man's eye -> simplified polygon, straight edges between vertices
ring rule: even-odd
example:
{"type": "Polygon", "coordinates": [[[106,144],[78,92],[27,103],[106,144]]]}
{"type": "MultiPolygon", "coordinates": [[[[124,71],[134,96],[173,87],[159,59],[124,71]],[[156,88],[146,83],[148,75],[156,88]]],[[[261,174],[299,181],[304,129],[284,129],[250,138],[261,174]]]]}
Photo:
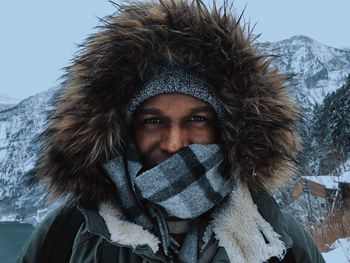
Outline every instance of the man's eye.
{"type": "Polygon", "coordinates": [[[150,119],[145,119],[143,122],[146,124],[160,124],[162,123],[161,119],[157,118],[148,118],[150,119]]]}
{"type": "Polygon", "coordinates": [[[205,117],[199,116],[191,116],[190,121],[200,122],[205,121],[209,120],[205,117]]]}

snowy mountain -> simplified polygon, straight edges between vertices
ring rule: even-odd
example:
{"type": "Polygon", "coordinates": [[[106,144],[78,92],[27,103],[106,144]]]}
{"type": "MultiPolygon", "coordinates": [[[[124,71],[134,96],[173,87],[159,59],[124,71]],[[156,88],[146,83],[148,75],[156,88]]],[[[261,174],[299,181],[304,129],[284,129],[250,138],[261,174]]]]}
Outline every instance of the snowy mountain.
{"type": "Polygon", "coordinates": [[[304,36],[294,36],[293,38],[267,44],[270,52],[278,56],[274,64],[283,72],[295,74],[293,81],[296,85],[292,91],[305,108],[309,108],[316,103],[320,104],[327,94],[339,88],[343,85],[348,74],[350,74],[350,49],[338,49],[321,44],[311,38],[304,36]]]}
{"type": "Polygon", "coordinates": [[[16,105],[16,104],[20,101],[16,99],[8,96],[8,95],[4,93],[0,93],[0,111],[2,111],[12,107],[16,105]]]}
{"type": "Polygon", "coordinates": [[[49,109],[48,100],[52,97],[54,90],[49,90],[30,97],[22,101],[13,107],[0,112],[0,221],[18,221],[26,219],[32,222],[43,205],[43,192],[38,188],[29,188],[25,186],[25,182],[24,175],[31,170],[36,159],[36,154],[38,150],[38,146],[35,141],[36,136],[44,129],[46,112],[49,109]]]}
{"type": "MultiPolygon", "coordinates": [[[[32,96],[5,110],[0,111],[0,221],[24,221],[32,223],[39,221],[46,212],[43,202],[44,198],[43,190],[36,188],[28,188],[25,184],[25,174],[31,170],[37,157],[38,146],[34,138],[44,129],[46,113],[50,108],[49,101],[55,90],[49,90],[32,96]]],[[[341,87],[350,71],[350,50],[337,49],[323,45],[305,36],[296,36],[289,39],[265,45],[270,52],[279,56],[274,63],[283,72],[296,74],[295,79],[296,84],[292,91],[309,111],[315,103],[321,103],[327,93],[341,87]]],[[[4,99],[5,105],[10,101],[4,99]]],[[[2,102],[0,93],[0,106],[2,102]]]]}

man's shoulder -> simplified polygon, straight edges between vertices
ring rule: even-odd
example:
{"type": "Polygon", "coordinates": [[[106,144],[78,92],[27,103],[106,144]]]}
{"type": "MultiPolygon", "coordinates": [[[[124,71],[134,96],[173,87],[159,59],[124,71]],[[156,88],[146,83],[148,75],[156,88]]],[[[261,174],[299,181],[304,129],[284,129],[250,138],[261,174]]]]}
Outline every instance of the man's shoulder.
{"type": "Polygon", "coordinates": [[[34,235],[39,235],[42,237],[46,236],[54,231],[54,228],[60,228],[61,231],[64,228],[68,228],[73,226],[73,224],[82,224],[84,218],[77,206],[73,205],[63,205],[54,209],[46,216],[42,222],[37,225],[34,231],[34,235]]]}
{"type": "Polygon", "coordinates": [[[62,206],[56,208],[49,212],[46,216],[40,223],[36,225],[28,240],[29,241],[34,242],[38,245],[36,246],[41,246],[45,239],[52,226],[57,219],[57,218],[61,213],[64,207],[62,206]]]}
{"type": "Polygon", "coordinates": [[[45,258],[54,253],[64,255],[66,247],[68,253],[76,237],[77,232],[84,220],[83,216],[76,206],[61,206],[51,211],[40,224],[37,225],[24,246],[21,255],[18,260],[18,262],[45,262],[40,259],[45,258]],[[60,247],[60,251],[56,251],[58,246],[60,247]]]}
{"type": "Polygon", "coordinates": [[[289,211],[282,207],[280,210],[283,216],[287,226],[289,234],[293,241],[293,245],[292,250],[296,260],[296,262],[314,262],[321,263],[325,262],[322,256],[310,234],[306,229],[304,225],[296,219],[294,215],[292,215],[289,211]]]}

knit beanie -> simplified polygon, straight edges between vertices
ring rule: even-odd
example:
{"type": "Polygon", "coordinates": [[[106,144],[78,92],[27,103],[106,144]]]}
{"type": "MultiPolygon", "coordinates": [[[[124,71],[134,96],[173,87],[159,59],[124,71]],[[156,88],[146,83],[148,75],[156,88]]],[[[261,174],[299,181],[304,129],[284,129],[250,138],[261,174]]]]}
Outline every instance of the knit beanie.
{"type": "Polygon", "coordinates": [[[164,65],[157,68],[154,75],[134,94],[129,105],[129,116],[132,117],[142,103],[151,98],[162,94],[179,93],[192,96],[209,104],[216,114],[219,122],[223,120],[225,115],[225,110],[216,93],[203,78],[200,77],[197,73],[191,72],[175,66],[169,65],[164,65]]]}

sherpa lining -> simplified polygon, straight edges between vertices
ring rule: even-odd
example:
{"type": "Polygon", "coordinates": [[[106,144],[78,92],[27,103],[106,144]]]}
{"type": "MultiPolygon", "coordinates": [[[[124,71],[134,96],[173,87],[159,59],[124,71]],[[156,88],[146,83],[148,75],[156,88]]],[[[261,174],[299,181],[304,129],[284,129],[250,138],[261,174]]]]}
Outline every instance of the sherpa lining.
{"type": "Polygon", "coordinates": [[[136,248],[136,246],[145,244],[149,245],[154,253],[158,252],[160,242],[158,238],[148,231],[141,226],[131,222],[124,220],[122,220],[123,216],[121,212],[115,207],[109,203],[102,203],[99,208],[99,213],[103,218],[105,222],[110,235],[111,240],[121,245],[132,246],[130,247],[136,248]]]}
{"type": "Polygon", "coordinates": [[[264,262],[275,256],[282,260],[286,252],[286,248],[283,242],[279,239],[280,235],[275,232],[270,224],[264,220],[258,211],[256,206],[253,201],[247,185],[237,184],[237,189],[234,190],[227,204],[223,208],[214,215],[213,226],[213,230],[216,236],[219,241],[219,245],[224,247],[231,262],[240,263],[259,263],[264,262]],[[267,238],[268,244],[266,242],[263,235],[267,238]]]}
{"type": "MultiPolygon", "coordinates": [[[[280,235],[275,232],[269,223],[265,221],[258,211],[256,206],[253,201],[249,189],[245,184],[239,183],[236,189],[232,192],[228,201],[220,210],[215,213],[211,225],[216,238],[219,242],[219,246],[224,247],[231,262],[240,263],[259,263],[264,262],[274,256],[283,259],[286,249],[284,243],[279,239],[280,235]],[[267,244],[261,232],[264,234],[269,243],[267,244]]],[[[160,242],[158,238],[148,231],[144,229],[139,225],[123,220],[123,214],[115,207],[109,203],[102,203],[99,208],[99,212],[105,221],[106,225],[111,236],[111,240],[121,245],[131,246],[134,248],[139,245],[149,245],[154,253],[158,252],[160,242]]]]}

